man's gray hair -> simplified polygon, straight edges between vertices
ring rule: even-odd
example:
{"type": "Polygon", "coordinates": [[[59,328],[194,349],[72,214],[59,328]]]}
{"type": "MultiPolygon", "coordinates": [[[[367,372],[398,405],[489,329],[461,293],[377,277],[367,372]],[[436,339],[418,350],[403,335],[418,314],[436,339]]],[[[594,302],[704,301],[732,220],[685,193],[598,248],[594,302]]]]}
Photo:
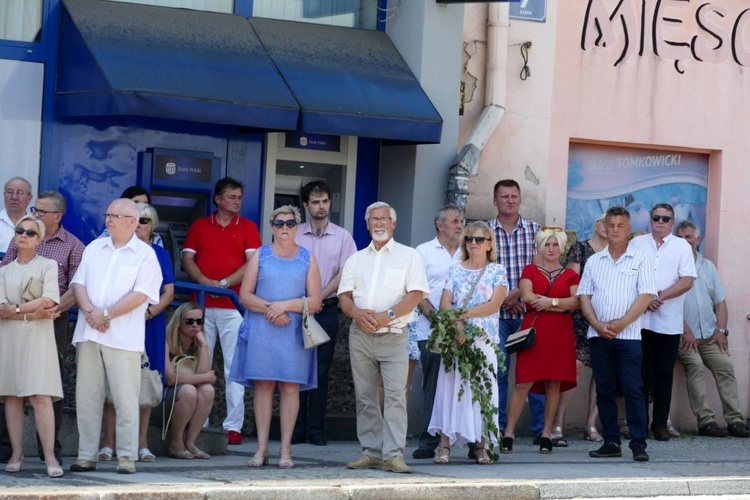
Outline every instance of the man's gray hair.
{"type": "Polygon", "coordinates": [[[688,229],[693,229],[696,237],[701,237],[701,232],[699,228],[696,223],[690,220],[683,220],[677,224],[674,228],[674,233],[676,234],[681,231],[688,229]]]}
{"type": "Polygon", "coordinates": [[[365,215],[365,219],[368,224],[369,222],[369,218],[371,211],[376,209],[383,208],[388,208],[390,212],[390,216],[393,222],[396,222],[397,216],[395,209],[388,204],[387,203],[378,201],[374,203],[367,207],[365,215]]]}
{"type": "Polygon", "coordinates": [[[37,196],[37,200],[45,199],[49,199],[53,200],[53,206],[55,211],[59,212],[64,215],[66,213],[67,205],[67,201],[64,195],[57,191],[44,191],[37,196]]]}
{"type": "Polygon", "coordinates": [[[435,227],[437,231],[438,229],[437,225],[444,222],[447,217],[449,213],[454,212],[458,213],[459,215],[464,216],[464,210],[460,207],[454,204],[446,204],[438,209],[434,219],[435,227]]]}
{"type": "Polygon", "coordinates": [[[20,181],[24,182],[27,186],[28,193],[26,194],[31,194],[32,187],[30,182],[24,178],[20,176],[16,176],[11,178],[7,181],[6,182],[4,186],[4,190],[7,190],[10,183],[14,181],[20,181]]]}

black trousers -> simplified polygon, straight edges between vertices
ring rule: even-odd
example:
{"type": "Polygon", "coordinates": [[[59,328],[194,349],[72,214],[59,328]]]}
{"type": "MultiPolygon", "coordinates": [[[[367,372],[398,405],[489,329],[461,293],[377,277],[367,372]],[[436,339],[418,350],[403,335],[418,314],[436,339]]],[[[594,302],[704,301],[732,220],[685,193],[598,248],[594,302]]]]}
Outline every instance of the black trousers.
{"type": "Polygon", "coordinates": [[[680,335],[662,334],[646,329],[641,329],[642,340],[641,344],[643,353],[642,372],[644,399],[648,407],[649,396],[652,396],[653,404],[651,428],[660,427],[666,428],[671,403],[674,366],[677,358],[680,341],[680,335]]]}

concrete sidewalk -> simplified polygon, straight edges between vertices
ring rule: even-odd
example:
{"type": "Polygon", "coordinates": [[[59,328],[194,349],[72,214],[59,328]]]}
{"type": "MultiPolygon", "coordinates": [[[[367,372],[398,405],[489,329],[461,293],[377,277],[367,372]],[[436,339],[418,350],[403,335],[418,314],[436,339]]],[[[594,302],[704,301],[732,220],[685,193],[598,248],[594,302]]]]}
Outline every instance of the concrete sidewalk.
{"type": "Polygon", "coordinates": [[[36,457],[27,459],[25,471],[16,475],[0,472],[0,497],[4,499],[23,498],[179,498],[183,500],[225,498],[315,498],[338,499],[403,498],[483,498],[583,498],[678,496],[724,496],[736,498],[750,494],[750,440],[733,438],[724,439],[684,436],[666,443],[649,441],[650,462],[634,462],[627,447],[620,459],[591,459],[586,453],[597,445],[571,437],[569,448],[558,448],[550,455],[540,455],[529,438],[517,438],[514,454],[500,456],[498,463],[487,466],[476,465],[466,457],[466,449],[454,450],[451,465],[439,466],[428,460],[411,460],[412,445],[407,449],[406,462],[414,468],[414,474],[396,474],[373,470],[355,471],[346,469],[345,463],[359,456],[360,448],[357,442],[331,442],[328,446],[294,445],[293,450],[296,468],[284,471],[277,467],[278,442],[271,442],[271,465],[257,469],[247,469],[246,464],[256,444],[246,439],[243,445],[229,447],[229,454],[205,460],[182,460],[160,457],[153,463],[137,463],[138,472],[132,476],[115,474],[116,461],[98,464],[97,473],[69,473],[72,458],[65,457],[65,477],[55,480],[47,478],[44,466],[36,457]]]}

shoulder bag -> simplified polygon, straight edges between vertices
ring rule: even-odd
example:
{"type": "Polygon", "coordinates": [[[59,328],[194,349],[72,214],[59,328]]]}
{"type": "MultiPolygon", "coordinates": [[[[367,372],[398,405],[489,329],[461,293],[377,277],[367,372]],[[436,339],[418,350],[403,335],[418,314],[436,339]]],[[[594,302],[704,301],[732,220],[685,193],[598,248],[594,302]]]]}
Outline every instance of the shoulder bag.
{"type": "Polygon", "coordinates": [[[311,349],[330,341],[330,337],[309,312],[307,298],[304,296],[302,297],[303,305],[302,323],[304,344],[305,349],[311,349]]]}
{"type": "MultiPolygon", "coordinates": [[[[532,347],[535,343],[536,332],[534,326],[535,322],[539,314],[537,311],[533,320],[529,328],[523,329],[509,335],[505,345],[506,352],[510,354],[532,347]]],[[[551,280],[545,295],[549,293],[554,282],[562,272],[561,272],[551,280]]]]}
{"type": "Polygon", "coordinates": [[[143,352],[141,362],[141,387],[139,397],[139,406],[142,408],[155,408],[161,403],[162,399],[163,386],[161,377],[158,371],[150,369],[150,363],[147,354],[143,352]]]}

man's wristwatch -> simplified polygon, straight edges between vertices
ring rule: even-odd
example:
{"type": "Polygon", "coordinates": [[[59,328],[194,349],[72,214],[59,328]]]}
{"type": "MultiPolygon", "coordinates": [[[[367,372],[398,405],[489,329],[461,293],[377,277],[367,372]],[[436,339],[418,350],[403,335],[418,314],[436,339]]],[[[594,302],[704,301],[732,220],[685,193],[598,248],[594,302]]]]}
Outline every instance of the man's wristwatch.
{"type": "Polygon", "coordinates": [[[19,303],[18,305],[17,303],[15,306],[15,313],[19,313],[21,312],[20,307],[19,303]]]}
{"type": "Polygon", "coordinates": [[[386,313],[387,313],[390,319],[392,320],[396,319],[396,312],[391,309],[387,309],[386,313]]]}
{"type": "Polygon", "coordinates": [[[220,282],[221,287],[226,288],[228,287],[228,283],[225,277],[224,279],[220,280],[219,284],[220,282]]]}
{"type": "Polygon", "coordinates": [[[729,330],[725,328],[717,328],[716,331],[725,335],[726,336],[730,335],[729,334],[729,330]]]}
{"type": "Polygon", "coordinates": [[[103,320],[106,322],[110,322],[112,318],[109,313],[107,309],[103,309],[103,320]]]}

